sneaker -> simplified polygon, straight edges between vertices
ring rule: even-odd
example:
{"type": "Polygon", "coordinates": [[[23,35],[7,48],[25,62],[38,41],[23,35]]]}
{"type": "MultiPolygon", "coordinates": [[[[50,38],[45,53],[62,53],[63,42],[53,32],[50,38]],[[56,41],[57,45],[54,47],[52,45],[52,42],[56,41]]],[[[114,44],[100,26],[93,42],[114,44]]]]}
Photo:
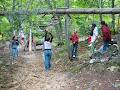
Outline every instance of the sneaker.
{"type": "Polygon", "coordinates": [[[105,59],[101,59],[101,62],[105,62],[106,60],[105,59]]]}
{"type": "Polygon", "coordinates": [[[95,62],[96,60],[95,59],[91,59],[89,63],[91,64],[95,62]]]}
{"type": "Polygon", "coordinates": [[[93,44],[89,44],[88,47],[91,47],[92,45],[93,44]]]}
{"type": "Polygon", "coordinates": [[[72,56],[75,58],[75,55],[72,56]]]}

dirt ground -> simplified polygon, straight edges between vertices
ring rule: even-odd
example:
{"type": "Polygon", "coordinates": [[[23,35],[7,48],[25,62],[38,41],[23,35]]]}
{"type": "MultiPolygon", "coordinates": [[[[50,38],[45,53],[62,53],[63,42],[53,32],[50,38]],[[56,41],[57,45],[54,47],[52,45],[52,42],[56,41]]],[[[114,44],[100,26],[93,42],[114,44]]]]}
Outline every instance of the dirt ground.
{"type": "Polygon", "coordinates": [[[45,72],[44,68],[43,55],[42,51],[39,50],[34,53],[29,54],[28,52],[20,52],[20,55],[18,59],[15,63],[11,65],[10,63],[9,52],[7,51],[3,53],[4,52],[0,51],[0,90],[120,90],[120,70],[115,68],[112,68],[116,70],[111,70],[111,68],[113,65],[114,64],[100,63],[90,64],[85,62],[88,62],[88,58],[84,58],[82,61],[80,57],[79,60],[71,62],[67,59],[66,55],[65,55],[61,58],[56,58],[54,53],[54,56],[53,54],[52,66],[51,70],[49,72],[45,72]]]}

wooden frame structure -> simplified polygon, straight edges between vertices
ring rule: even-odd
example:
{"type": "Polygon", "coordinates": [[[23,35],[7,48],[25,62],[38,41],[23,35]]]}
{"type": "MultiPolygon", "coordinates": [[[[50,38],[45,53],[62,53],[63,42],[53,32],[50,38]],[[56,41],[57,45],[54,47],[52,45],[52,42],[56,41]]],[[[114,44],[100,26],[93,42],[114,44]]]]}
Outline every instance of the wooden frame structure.
{"type": "MultiPolygon", "coordinates": [[[[79,8],[75,9],[73,8],[69,8],[69,0],[65,0],[65,8],[61,8],[53,9],[52,8],[50,4],[50,1],[48,0],[48,5],[50,5],[49,8],[51,9],[35,9],[30,11],[28,10],[20,10],[20,9],[16,11],[13,9],[13,11],[0,11],[0,16],[4,16],[15,15],[38,15],[45,14],[43,15],[50,14],[57,14],[55,15],[60,14],[65,15],[65,26],[64,24],[65,28],[64,28],[65,30],[67,43],[68,53],[69,57],[70,55],[70,48],[69,33],[69,27],[68,27],[70,23],[69,24],[70,19],[69,14],[120,14],[120,8],[79,8]]],[[[31,30],[30,28],[30,32],[31,34],[31,30]]],[[[31,52],[31,47],[30,50],[31,52]]]]}

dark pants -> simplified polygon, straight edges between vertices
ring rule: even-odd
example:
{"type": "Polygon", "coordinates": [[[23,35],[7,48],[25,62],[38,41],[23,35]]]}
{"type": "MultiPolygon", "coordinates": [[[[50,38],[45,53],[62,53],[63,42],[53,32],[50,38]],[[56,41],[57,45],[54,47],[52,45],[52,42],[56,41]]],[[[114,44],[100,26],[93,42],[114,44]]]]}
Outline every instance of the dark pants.
{"type": "Polygon", "coordinates": [[[76,44],[73,44],[72,49],[72,57],[75,56],[76,58],[77,54],[78,43],[74,43],[76,44]]]}

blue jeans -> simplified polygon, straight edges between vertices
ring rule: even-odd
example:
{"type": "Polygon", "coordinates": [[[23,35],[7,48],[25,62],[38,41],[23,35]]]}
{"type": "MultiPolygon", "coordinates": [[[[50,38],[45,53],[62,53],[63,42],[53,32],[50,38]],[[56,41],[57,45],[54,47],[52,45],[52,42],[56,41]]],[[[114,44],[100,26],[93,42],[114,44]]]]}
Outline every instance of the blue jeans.
{"type": "Polygon", "coordinates": [[[78,43],[74,43],[76,44],[73,44],[72,51],[72,58],[73,56],[74,54],[76,58],[77,53],[78,43]]]}
{"type": "Polygon", "coordinates": [[[13,59],[17,59],[18,55],[18,49],[16,48],[12,48],[12,55],[13,59]]]}
{"type": "Polygon", "coordinates": [[[17,46],[17,57],[19,54],[19,46],[17,46]]]}
{"type": "Polygon", "coordinates": [[[104,41],[103,48],[103,52],[107,51],[107,50],[109,46],[109,41],[104,41]]]}
{"type": "Polygon", "coordinates": [[[51,62],[52,52],[51,50],[45,50],[44,52],[45,62],[44,60],[45,69],[46,71],[50,70],[51,66],[51,62]]]}
{"type": "Polygon", "coordinates": [[[19,50],[18,49],[18,45],[13,45],[11,46],[12,50],[12,57],[13,59],[17,59],[19,50]]]}

